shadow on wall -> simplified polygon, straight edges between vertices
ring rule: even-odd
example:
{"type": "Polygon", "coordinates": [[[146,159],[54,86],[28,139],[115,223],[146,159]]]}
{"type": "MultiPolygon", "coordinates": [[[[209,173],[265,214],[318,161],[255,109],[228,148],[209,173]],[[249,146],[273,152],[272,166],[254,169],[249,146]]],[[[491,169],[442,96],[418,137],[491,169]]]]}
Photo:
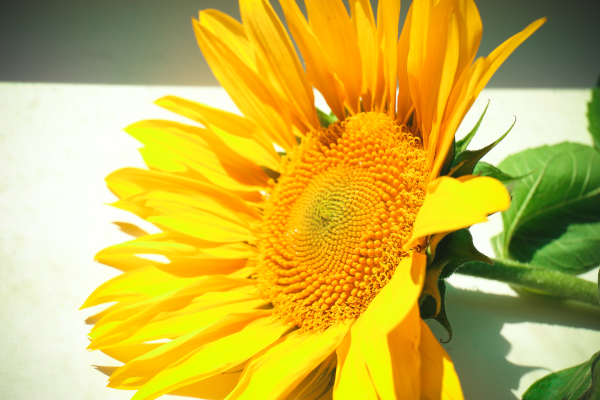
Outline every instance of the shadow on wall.
{"type": "MultiPolygon", "coordinates": [[[[538,368],[518,366],[505,359],[512,346],[500,333],[504,325],[526,322],[600,330],[600,310],[587,306],[528,296],[513,297],[487,294],[479,292],[455,289],[449,285],[446,296],[448,317],[453,328],[453,339],[444,346],[452,358],[461,381],[466,399],[507,400],[515,397],[507,388],[518,389],[521,376],[538,368]]],[[[429,319],[428,324],[437,338],[447,340],[447,335],[444,329],[435,321],[429,319]]]]}
{"type": "MultiPolygon", "coordinates": [[[[238,0],[180,0],[173,2],[158,0],[124,0],[116,2],[69,0],[44,1],[40,0],[24,0],[17,2],[4,2],[0,7],[0,53],[4,56],[0,67],[0,81],[164,85],[218,85],[196,44],[190,20],[198,15],[198,10],[212,8],[220,10],[239,19],[238,0]]],[[[600,53],[596,48],[600,35],[600,26],[595,19],[600,13],[600,3],[596,0],[576,0],[568,7],[560,0],[504,0],[477,0],[484,26],[484,32],[480,55],[487,55],[497,46],[536,19],[546,15],[549,21],[513,54],[490,81],[489,87],[590,87],[594,85],[600,66],[600,53]]],[[[401,22],[405,17],[410,1],[403,1],[401,22]]],[[[277,0],[273,0],[274,7],[281,17],[282,13],[277,0]]]]}

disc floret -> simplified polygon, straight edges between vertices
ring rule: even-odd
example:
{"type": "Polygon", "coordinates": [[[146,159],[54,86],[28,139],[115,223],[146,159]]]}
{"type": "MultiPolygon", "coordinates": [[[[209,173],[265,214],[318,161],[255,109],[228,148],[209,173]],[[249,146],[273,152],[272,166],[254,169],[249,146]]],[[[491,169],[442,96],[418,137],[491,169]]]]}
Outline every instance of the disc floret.
{"type": "Polygon", "coordinates": [[[412,134],[406,126],[397,124],[385,114],[370,112],[355,115],[318,132],[310,132],[285,162],[282,173],[269,198],[262,222],[262,237],[258,244],[260,252],[257,271],[260,290],[271,299],[277,313],[281,318],[291,318],[303,329],[325,328],[340,321],[357,318],[391,278],[401,259],[409,255],[401,249],[411,236],[413,222],[424,198],[427,176],[425,169],[426,153],[419,138],[412,134]]]}

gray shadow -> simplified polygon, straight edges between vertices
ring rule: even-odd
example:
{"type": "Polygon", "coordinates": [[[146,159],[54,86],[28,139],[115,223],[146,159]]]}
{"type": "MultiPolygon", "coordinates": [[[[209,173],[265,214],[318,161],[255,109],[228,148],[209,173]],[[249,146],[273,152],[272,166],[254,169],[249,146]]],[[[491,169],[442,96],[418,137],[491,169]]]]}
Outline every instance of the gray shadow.
{"type": "MultiPolygon", "coordinates": [[[[446,309],[453,328],[453,337],[450,343],[443,345],[453,359],[466,399],[506,400],[515,398],[509,389],[517,389],[522,376],[535,368],[514,365],[505,359],[512,346],[499,334],[505,323],[531,322],[600,330],[600,309],[585,305],[526,295],[518,297],[501,296],[472,291],[460,290],[448,285],[446,296],[446,309]]],[[[437,338],[446,340],[447,335],[444,329],[433,320],[427,320],[428,324],[437,338]]]]}

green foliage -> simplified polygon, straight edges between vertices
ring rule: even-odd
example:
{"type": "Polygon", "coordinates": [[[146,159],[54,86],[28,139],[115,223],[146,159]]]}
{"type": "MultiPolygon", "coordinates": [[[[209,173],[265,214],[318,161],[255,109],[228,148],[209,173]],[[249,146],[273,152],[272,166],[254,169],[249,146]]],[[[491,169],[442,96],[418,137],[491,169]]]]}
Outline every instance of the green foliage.
{"type": "Polygon", "coordinates": [[[592,88],[592,98],[588,105],[588,111],[587,115],[589,124],[588,129],[591,134],[593,138],[596,149],[600,150],[600,78],[598,84],[593,90],[592,88]]]}
{"type": "Polygon", "coordinates": [[[515,120],[507,132],[498,139],[489,145],[479,150],[465,150],[462,152],[457,154],[454,160],[452,168],[449,175],[456,177],[473,174],[474,169],[476,165],[481,159],[484,156],[506,137],[513,127],[516,121],[515,120]]]}
{"type": "Polygon", "coordinates": [[[420,303],[421,315],[422,318],[434,318],[445,328],[449,335],[448,342],[452,336],[452,330],[446,314],[445,305],[445,280],[466,263],[476,261],[492,264],[492,262],[489,258],[478,251],[473,244],[470,232],[466,228],[452,233],[443,238],[438,245],[433,260],[428,264],[424,288],[420,303]]]}
{"type": "Polygon", "coordinates": [[[523,400],[600,400],[600,352],[593,355],[591,359],[582,364],[550,374],[534,383],[523,395],[523,400]]]}
{"type": "Polygon", "coordinates": [[[507,258],[569,273],[582,273],[600,264],[600,155],[589,146],[565,142],[554,146],[544,146],[528,150],[508,157],[499,166],[505,173],[515,176],[530,174],[513,183],[511,208],[503,213],[504,232],[492,241],[500,257],[507,258]]]}
{"type": "Polygon", "coordinates": [[[477,132],[486,113],[489,106],[489,100],[481,116],[473,129],[462,139],[456,142],[455,146],[456,154],[459,154],[464,152],[477,132]]]}
{"type": "Polygon", "coordinates": [[[328,114],[317,108],[316,109],[318,118],[320,123],[323,128],[327,128],[338,120],[337,118],[332,112],[328,114]]]}

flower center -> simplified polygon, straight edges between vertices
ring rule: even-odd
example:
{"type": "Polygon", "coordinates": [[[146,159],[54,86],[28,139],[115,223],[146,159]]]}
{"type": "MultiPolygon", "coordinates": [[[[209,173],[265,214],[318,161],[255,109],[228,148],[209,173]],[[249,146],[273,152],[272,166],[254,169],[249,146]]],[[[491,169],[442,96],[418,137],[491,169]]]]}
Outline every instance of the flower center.
{"type": "Polygon", "coordinates": [[[357,318],[391,278],[402,258],[409,255],[401,249],[411,236],[413,222],[424,198],[427,174],[424,170],[426,155],[418,138],[413,137],[405,126],[399,126],[385,114],[373,113],[361,113],[308,136],[291,155],[283,167],[283,171],[268,200],[262,223],[262,237],[258,244],[260,252],[257,270],[260,290],[271,299],[276,311],[281,318],[291,318],[304,329],[325,328],[339,321],[357,318]]]}

